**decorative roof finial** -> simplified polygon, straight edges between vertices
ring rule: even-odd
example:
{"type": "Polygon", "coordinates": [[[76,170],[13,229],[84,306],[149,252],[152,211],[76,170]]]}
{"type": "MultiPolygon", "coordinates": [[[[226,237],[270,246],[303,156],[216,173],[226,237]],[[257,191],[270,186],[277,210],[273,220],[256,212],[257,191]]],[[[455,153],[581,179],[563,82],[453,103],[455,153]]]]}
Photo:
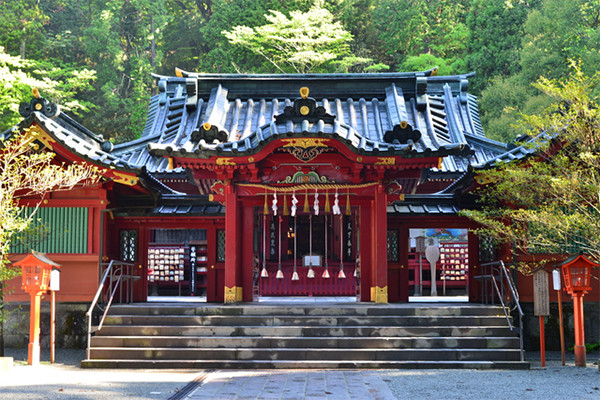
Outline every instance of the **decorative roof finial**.
{"type": "Polygon", "coordinates": [[[302,98],[302,99],[306,99],[308,97],[309,93],[310,92],[308,87],[301,87],[300,90],[300,94],[302,98]]]}
{"type": "Polygon", "coordinates": [[[42,97],[38,89],[34,87],[31,92],[33,97],[29,103],[21,103],[19,107],[19,112],[23,118],[27,118],[34,112],[39,112],[46,116],[46,117],[53,118],[60,114],[60,110],[58,106],[54,103],[49,102],[49,101],[42,97]]]}

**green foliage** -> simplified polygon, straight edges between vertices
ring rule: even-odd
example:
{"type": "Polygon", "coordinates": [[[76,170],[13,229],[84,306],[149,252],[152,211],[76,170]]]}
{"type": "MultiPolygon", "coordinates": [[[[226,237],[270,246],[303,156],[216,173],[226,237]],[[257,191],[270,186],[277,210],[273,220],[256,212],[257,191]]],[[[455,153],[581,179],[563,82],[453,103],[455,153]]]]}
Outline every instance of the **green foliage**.
{"type": "Polygon", "coordinates": [[[394,60],[394,64],[398,66],[409,56],[417,56],[421,54],[430,54],[445,59],[451,64],[464,55],[469,34],[468,29],[465,24],[465,7],[470,1],[442,0],[382,0],[377,8],[373,13],[373,19],[379,38],[386,48],[386,53],[394,60]]]}
{"type": "Polygon", "coordinates": [[[466,19],[466,25],[469,31],[468,49],[464,58],[469,70],[478,72],[471,80],[470,87],[477,94],[488,84],[491,79],[505,78],[519,72],[519,51],[521,47],[521,39],[524,33],[524,24],[530,12],[538,6],[541,0],[527,1],[485,0],[473,0],[468,9],[466,19]]]}
{"type": "Polygon", "coordinates": [[[47,60],[43,62],[23,59],[7,54],[0,46],[0,126],[8,127],[17,123],[21,118],[18,112],[19,104],[29,100],[32,88],[36,88],[44,93],[50,99],[60,104],[62,108],[76,112],[89,110],[92,105],[91,103],[77,98],[78,94],[88,91],[95,76],[94,71],[85,68],[77,69],[72,66],[57,66],[47,60]]]}
{"type": "Polygon", "coordinates": [[[483,226],[479,231],[499,241],[511,243],[516,252],[564,253],[577,249],[589,254],[596,259],[600,259],[600,168],[600,104],[597,90],[600,85],[600,72],[590,77],[584,75],[578,65],[574,64],[572,74],[568,80],[553,80],[541,78],[535,86],[553,101],[543,114],[523,115],[522,125],[532,136],[544,133],[536,143],[537,155],[523,162],[513,162],[479,174],[483,180],[489,182],[478,191],[483,206],[481,210],[467,211],[463,213],[483,226]]]}
{"type": "Polygon", "coordinates": [[[10,53],[18,55],[23,58],[34,56],[37,59],[41,54],[40,47],[42,47],[45,40],[42,28],[48,23],[49,17],[45,14],[41,8],[38,0],[2,0],[0,3],[0,43],[3,43],[10,53]]]}
{"type": "Polygon", "coordinates": [[[371,59],[355,56],[350,52],[351,33],[345,30],[339,22],[334,22],[334,18],[331,12],[315,3],[307,12],[291,11],[289,17],[278,11],[272,10],[265,17],[268,23],[254,28],[246,26],[236,26],[230,31],[222,32],[232,44],[241,46],[260,56],[266,61],[257,72],[305,73],[314,72],[349,72],[354,66],[365,65],[374,69],[385,68],[381,65],[374,66],[371,59]]]}
{"type": "MultiPolygon", "coordinates": [[[[490,137],[500,140],[511,139],[515,137],[511,123],[518,120],[518,112],[529,114],[539,113],[547,103],[547,98],[530,84],[543,76],[552,79],[565,79],[568,75],[568,60],[575,59],[580,60],[580,69],[587,74],[594,74],[600,61],[600,1],[575,0],[567,2],[560,0],[542,0],[539,6],[530,10],[522,29],[524,33],[518,53],[518,61],[512,63],[514,72],[506,79],[500,78],[496,79],[482,91],[481,113],[484,126],[489,128],[490,137]],[[511,97],[510,101],[502,103],[507,96],[511,97]],[[508,94],[508,90],[516,94],[508,94]]],[[[514,5],[511,11],[516,9],[520,2],[515,0],[509,3],[514,5]]]]}
{"type": "Polygon", "coordinates": [[[445,60],[441,58],[435,56],[431,54],[422,54],[418,56],[411,56],[406,58],[402,65],[402,69],[408,71],[421,71],[426,70],[437,67],[438,68],[437,73],[440,75],[450,75],[455,72],[454,68],[445,60]]]}
{"type": "Polygon", "coordinates": [[[58,164],[53,161],[54,153],[37,151],[34,132],[29,131],[22,134],[16,134],[8,140],[0,141],[0,323],[2,319],[3,295],[2,289],[3,283],[19,274],[19,270],[12,268],[7,259],[11,244],[15,237],[21,233],[26,232],[35,214],[35,210],[25,213],[25,207],[19,206],[19,199],[28,196],[36,196],[41,199],[47,192],[61,190],[68,190],[81,183],[90,184],[97,182],[99,176],[96,169],[86,165],[74,163],[69,165],[58,164]]]}

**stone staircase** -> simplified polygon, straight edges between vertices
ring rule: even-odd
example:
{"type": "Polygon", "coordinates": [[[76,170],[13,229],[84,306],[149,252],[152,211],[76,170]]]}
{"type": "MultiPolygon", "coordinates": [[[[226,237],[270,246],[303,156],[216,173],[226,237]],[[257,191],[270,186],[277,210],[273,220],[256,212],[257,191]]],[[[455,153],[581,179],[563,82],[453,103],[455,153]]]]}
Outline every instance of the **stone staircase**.
{"type": "Polygon", "coordinates": [[[465,304],[447,305],[419,304],[379,305],[366,303],[346,304],[245,304],[241,305],[145,304],[113,306],[102,328],[91,338],[90,359],[82,361],[82,367],[99,368],[237,368],[241,369],[258,368],[507,368],[520,369],[529,368],[529,363],[520,361],[519,338],[510,331],[501,307],[465,304]]]}

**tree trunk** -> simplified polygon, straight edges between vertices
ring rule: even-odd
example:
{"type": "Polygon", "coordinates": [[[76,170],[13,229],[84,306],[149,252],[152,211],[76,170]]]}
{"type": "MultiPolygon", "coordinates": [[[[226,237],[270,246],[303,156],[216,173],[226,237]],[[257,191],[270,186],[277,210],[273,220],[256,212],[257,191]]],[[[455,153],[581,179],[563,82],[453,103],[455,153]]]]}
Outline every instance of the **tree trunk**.
{"type": "Polygon", "coordinates": [[[4,345],[3,328],[5,312],[4,309],[5,304],[4,303],[4,299],[3,284],[4,283],[0,282],[0,357],[4,357],[4,345]]]}
{"type": "Polygon", "coordinates": [[[156,65],[156,41],[153,17],[151,15],[151,21],[150,19],[151,27],[150,26],[152,38],[151,45],[151,65],[153,72],[156,65]]]}
{"type": "Polygon", "coordinates": [[[25,59],[26,51],[26,41],[23,37],[23,39],[21,39],[20,48],[20,57],[23,59],[25,59]]]}

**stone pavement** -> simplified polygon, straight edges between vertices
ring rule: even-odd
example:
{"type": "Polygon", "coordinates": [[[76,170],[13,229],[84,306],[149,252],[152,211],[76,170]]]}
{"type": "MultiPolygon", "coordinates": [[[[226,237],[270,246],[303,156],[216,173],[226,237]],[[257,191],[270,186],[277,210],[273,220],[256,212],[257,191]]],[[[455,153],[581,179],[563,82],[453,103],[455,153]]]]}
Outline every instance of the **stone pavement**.
{"type": "Polygon", "coordinates": [[[228,370],[209,373],[203,381],[201,386],[184,398],[192,400],[252,400],[256,399],[267,400],[271,399],[290,400],[304,399],[309,400],[392,400],[396,399],[377,371],[345,370],[278,370],[234,371],[228,370]]]}

